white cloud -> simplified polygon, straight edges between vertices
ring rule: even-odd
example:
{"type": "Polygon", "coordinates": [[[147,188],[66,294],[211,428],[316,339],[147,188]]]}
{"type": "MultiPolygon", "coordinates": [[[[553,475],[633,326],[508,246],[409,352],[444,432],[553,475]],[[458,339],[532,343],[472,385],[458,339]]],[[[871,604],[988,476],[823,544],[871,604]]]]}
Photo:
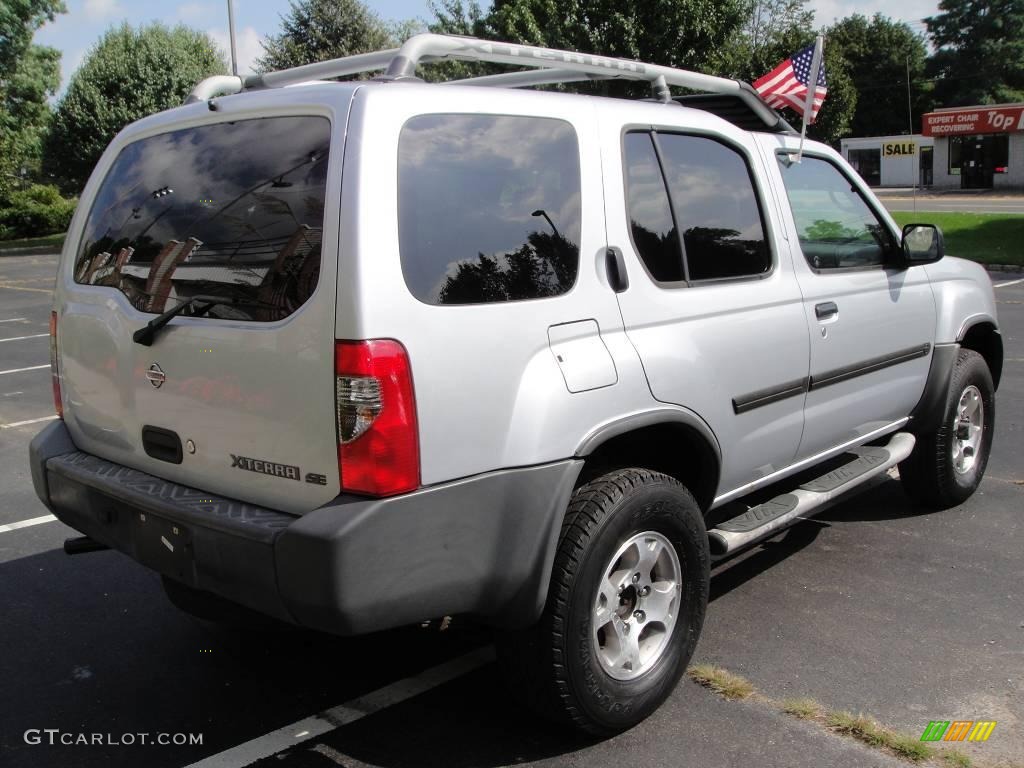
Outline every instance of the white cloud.
{"type": "Polygon", "coordinates": [[[206,3],[198,2],[187,2],[177,7],[176,12],[177,17],[186,22],[193,22],[206,20],[213,14],[214,10],[212,6],[206,3]]]}
{"type": "Polygon", "coordinates": [[[118,0],[86,0],[83,4],[83,9],[86,15],[91,19],[101,19],[121,13],[122,9],[119,4],[118,0]]]}
{"type": "MultiPolygon", "coordinates": [[[[904,0],[896,6],[889,0],[809,0],[808,7],[815,12],[815,24],[819,27],[829,25],[838,20],[856,13],[871,17],[877,12],[898,21],[914,22],[938,13],[938,3],[934,0],[904,0]]],[[[915,32],[918,26],[914,26],[915,32]]]]}
{"type": "MultiPolygon", "coordinates": [[[[254,73],[253,65],[256,59],[264,53],[261,43],[261,37],[254,27],[246,26],[240,30],[236,30],[236,44],[238,59],[238,70],[240,75],[254,73]]],[[[230,68],[230,38],[228,32],[223,28],[213,28],[206,31],[215,41],[222,50],[230,68]]]]}

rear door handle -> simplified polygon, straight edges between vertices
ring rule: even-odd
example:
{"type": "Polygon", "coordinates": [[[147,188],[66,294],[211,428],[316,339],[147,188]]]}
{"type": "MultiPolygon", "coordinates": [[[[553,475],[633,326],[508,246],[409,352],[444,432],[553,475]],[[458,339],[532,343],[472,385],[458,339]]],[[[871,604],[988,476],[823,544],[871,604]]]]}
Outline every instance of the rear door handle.
{"type": "Polygon", "coordinates": [[[605,255],[606,261],[606,269],[609,282],[614,292],[621,293],[628,289],[629,283],[628,277],[622,252],[619,248],[611,246],[606,249],[605,255]]]}
{"type": "Polygon", "coordinates": [[[818,320],[823,320],[838,315],[838,305],[834,302],[823,302],[825,303],[820,303],[815,306],[815,312],[818,320]]]}

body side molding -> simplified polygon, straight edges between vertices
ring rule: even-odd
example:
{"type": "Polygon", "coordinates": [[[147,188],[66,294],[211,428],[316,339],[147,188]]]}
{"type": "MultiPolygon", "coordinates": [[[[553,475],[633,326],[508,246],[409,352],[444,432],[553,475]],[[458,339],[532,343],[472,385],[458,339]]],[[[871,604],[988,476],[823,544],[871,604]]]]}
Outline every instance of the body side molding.
{"type": "Polygon", "coordinates": [[[809,390],[813,390],[845,381],[889,367],[920,358],[928,356],[932,348],[930,342],[881,356],[865,360],[818,374],[813,374],[810,378],[809,390]]]}
{"type": "Polygon", "coordinates": [[[765,406],[795,396],[803,394],[808,390],[809,382],[809,376],[803,378],[735,397],[732,402],[734,412],[738,415],[760,407],[765,406]]]}

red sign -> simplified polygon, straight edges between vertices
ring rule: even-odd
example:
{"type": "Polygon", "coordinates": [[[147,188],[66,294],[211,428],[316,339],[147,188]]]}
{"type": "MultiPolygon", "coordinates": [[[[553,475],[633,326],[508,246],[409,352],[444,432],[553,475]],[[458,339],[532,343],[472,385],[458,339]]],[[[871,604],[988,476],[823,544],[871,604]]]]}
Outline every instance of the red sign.
{"type": "Polygon", "coordinates": [[[1024,131],[1024,106],[1008,106],[1004,107],[984,107],[928,113],[923,115],[922,135],[927,136],[939,136],[1002,133],[1024,131]]]}

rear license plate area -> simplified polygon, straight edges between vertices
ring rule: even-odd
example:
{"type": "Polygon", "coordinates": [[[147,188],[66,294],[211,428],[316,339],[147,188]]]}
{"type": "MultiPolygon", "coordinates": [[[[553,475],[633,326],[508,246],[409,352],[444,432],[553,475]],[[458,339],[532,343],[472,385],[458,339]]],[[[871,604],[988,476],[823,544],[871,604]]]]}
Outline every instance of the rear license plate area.
{"type": "Polygon", "coordinates": [[[137,559],[142,563],[164,574],[188,584],[194,580],[192,537],[190,530],[180,524],[146,513],[136,512],[132,517],[132,535],[137,559]]]}

